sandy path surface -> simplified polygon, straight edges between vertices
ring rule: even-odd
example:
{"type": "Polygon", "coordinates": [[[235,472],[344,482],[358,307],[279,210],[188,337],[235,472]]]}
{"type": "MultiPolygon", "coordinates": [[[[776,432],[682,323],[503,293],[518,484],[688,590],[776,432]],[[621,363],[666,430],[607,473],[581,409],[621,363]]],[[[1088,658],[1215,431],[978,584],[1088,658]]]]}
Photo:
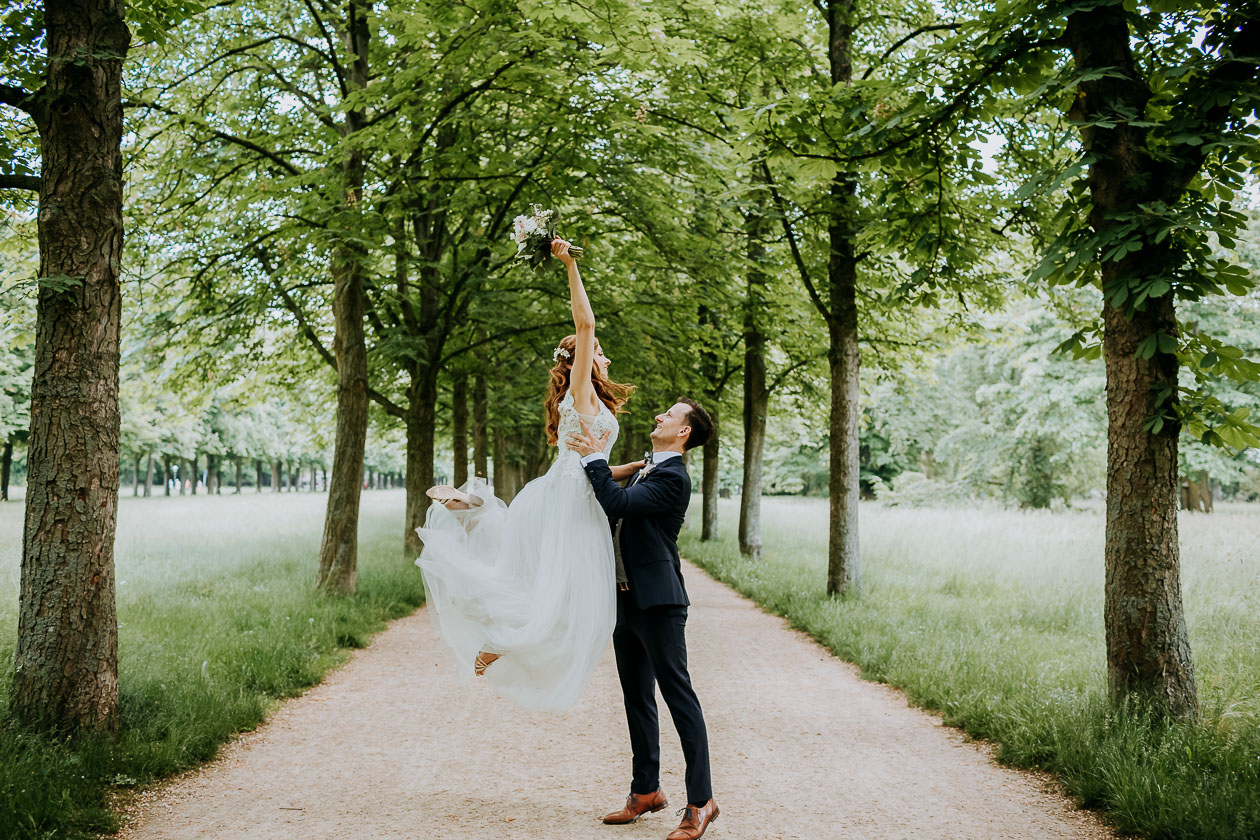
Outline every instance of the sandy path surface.
{"type": "MultiPolygon", "coordinates": [[[[673,811],[684,804],[683,760],[662,703],[662,784],[672,808],[623,827],[604,827],[598,818],[623,801],[630,781],[629,748],[611,649],[579,704],[564,716],[522,712],[477,683],[456,684],[446,673],[441,646],[424,611],[395,622],[322,684],[281,706],[264,725],[224,748],[213,763],[137,799],[134,819],[120,835],[126,840],[330,838],[584,838],[622,840],[663,837],[678,824],[673,811]]],[[[692,605],[688,627],[692,675],[710,730],[715,795],[723,813],[705,836],[732,840],[930,838],[1106,838],[1112,836],[1094,816],[1047,790],[1040,777],[998,767],[974,744],[927,713],[908,707],[900,692],[860,680],[855,669],[691,566],[685,568],[692,605]]]]}

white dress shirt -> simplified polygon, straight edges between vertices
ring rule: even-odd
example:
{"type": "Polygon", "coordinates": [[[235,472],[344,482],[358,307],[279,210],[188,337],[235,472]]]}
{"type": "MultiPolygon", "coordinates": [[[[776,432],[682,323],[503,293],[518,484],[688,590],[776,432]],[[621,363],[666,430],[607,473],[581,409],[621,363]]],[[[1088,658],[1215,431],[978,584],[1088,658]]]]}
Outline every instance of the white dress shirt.
{"type": "MultiPolygon", "coordinates": [[[[683,454],[672,450],[653,452],[653,466],[658,465],[673,457],[679,457],[683,454]]],[[[583,466],[587,465],[597,460],[603,460],[607,461],[607,457],[605,453],[601,451],[597,451],[581,458],[581,462],[583,466]]]]}

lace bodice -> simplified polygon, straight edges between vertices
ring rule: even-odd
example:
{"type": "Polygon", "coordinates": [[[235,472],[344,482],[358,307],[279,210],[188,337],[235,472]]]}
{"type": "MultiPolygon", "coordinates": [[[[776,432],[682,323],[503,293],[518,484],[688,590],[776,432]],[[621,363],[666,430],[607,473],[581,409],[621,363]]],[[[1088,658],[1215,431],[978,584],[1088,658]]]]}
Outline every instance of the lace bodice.
{"type": "Polygon", "coordinates": [[[581,466],[581,455],[567,447],[565,442],[571,433],[582,434],[582,429],[579,417],[585,419],[594,437],[598,438],[606,432],[611,432],[605,452],[610,454],[619,434],[619,424],[614,414],[599,400],[599,412],[593,417],[579,414],[576,410],[571,392],[567,392],[559,405],[559,423],[557,432],[559,452],[555,466],[565,472],[585,476],[581,466]]]}

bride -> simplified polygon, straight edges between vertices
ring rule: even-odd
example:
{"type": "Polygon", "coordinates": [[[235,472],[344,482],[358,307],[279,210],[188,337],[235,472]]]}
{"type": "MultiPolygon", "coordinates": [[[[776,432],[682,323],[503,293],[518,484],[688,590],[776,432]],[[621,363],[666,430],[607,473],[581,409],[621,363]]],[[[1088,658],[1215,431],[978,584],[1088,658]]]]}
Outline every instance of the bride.
{"type": "MultiPolygon", "coordinates": [[[[573,705],[589,679],[612,634],[616,616],[614,556],[608,519],[597,501],[576,452],[562,446],[546,474],[528,483],[507,507],[480,479],[473,478],[461,489],[438,485],[427,492],[434,500],[423,527],[416,529],[425,545],[417,564],[422,571],[430,613],[440,634],[453,654],[459,676],[482,675],[497,692],[524,707],[562,711],[573,705]]],[[[567,268],[575,335],[566,336],[555,350],[545,404],[547,439],[552,446],[572,433],[580,433],[583,419],[597,438],[609,432],[608,450],[618,434],[617,413],[634,388],[607,379],[608,360],[595,336],[595,318],[568,242],[555,239],[551,251],[567,268]]],[[[612,467],[613,479],[624,479],[644,464],[640,462],[612,467]]]]}

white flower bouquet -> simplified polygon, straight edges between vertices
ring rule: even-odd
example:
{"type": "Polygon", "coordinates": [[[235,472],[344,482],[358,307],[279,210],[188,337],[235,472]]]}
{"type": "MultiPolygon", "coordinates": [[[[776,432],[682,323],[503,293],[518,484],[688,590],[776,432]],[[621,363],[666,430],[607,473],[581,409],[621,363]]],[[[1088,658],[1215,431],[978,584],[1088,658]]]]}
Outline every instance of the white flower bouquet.
{"type": "MultiPolygon", "coordinates": [[[[540,205],[532,204],[528,215],[519,215],[514,218],[512,240],[517,246],[516,260],[535,269],[540,269],[551,257],[551,243],[556,238],[555,227],[558,215],[554,209],[543,209],[540,205]]],[[[581,259],[584,250],[579,246],[571,245],[569,250],[574,259],[581,259]]]]}

